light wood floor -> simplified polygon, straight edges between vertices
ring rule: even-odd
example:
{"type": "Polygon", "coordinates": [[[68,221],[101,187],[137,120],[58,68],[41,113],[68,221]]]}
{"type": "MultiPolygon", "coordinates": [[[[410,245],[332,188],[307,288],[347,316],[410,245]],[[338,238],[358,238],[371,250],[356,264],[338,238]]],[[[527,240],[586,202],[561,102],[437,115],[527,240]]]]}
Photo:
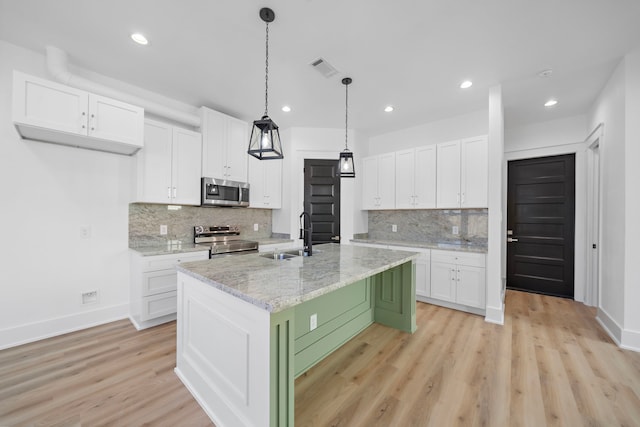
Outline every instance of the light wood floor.
{"type": "MultiPolygon", "coordinates": [[[[296,381],[296,426],[537,426],[640,426],[640,354],[618,349],[594,320],[595,310],[569,300],[508,291],[504,326],[488,324],[480,317],[426,304],[418,304],[418,331],[411,335],[374,324],[296,381]]],[[[6,350],[0,352],[0,426],[91,426],[110,425],[119,426],[160,425],[173,426],[211,426],[210,421],[173,373],[175,361],[175,322],[138,333],[126,320],[6,350]]]]}

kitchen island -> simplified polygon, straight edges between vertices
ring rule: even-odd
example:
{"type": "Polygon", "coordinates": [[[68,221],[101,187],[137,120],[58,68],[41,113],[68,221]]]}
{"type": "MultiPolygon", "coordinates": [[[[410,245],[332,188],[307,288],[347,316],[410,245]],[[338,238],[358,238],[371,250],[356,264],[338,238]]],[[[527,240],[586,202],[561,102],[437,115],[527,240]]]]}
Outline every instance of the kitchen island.
{"type": "Polygon", "coordinates": [[[414,260],[419,254],[412,252],[331,244],[314,246],[313,257],[294,256],[288,259],[279,260],[259,254],[185,263],[178,266],[177,374],[217,426],[292,426],[294,421],[294,379],[370,325],[376,322],[411,333],[415,332],[415,273],[414,260]]]}

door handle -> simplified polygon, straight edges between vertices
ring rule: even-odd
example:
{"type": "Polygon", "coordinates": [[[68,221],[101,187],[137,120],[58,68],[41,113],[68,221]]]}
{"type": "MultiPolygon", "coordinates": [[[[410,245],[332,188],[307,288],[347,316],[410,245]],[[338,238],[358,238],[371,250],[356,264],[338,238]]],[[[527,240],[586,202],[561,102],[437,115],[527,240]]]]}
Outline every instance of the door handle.
{"type": "Polygon", "coordinates": [[[514,242],[518,242],[518,240],[519,239],[515,238],[508,237],[507,240],[508,243],[514,242]]]}
{"type": "Polygon", "coordinates": [[[340,241],[340,236],[332,236],[331,239],[332,240],[336,241],[340,241]]]}

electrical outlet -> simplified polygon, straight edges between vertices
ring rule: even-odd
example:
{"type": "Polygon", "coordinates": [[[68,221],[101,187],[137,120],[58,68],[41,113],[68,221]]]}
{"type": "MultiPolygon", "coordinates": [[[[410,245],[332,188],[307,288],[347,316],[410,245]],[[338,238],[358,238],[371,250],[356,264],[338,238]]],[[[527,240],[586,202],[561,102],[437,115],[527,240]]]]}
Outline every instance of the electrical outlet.
{"type": "Polygon", "coordinates": [[[317,328],[317,313],[315,313],[310,316],[310,331],[311,331],[317,328]]]}
{"type": "Polygon", "coordinates": [[[397,226],[396,224],[392,224],[392,232],[397,232],[397,226]]]}
{"type": "Polygon", "coordinates": [[[259,229],[259,225],[258,223],[254,223],[253,228],[254,231],[258,231],[259,229]]]}
{"type": "Polygon", "coordinates": [[[91,291],[83,292],[81,295],[82,300],[82,304],[92,304],[97,302],[98,300],[98,292],[97,290],[93,290],[91,291]]]}
{"type": "Polygon", "coordinates": [[[160,225],[160,235],[166,235],[168,234],[167,225],[160,225]]]}
{"type": "Polygon", "coordinates": [[[452,234],[455,235],[459,235],[459,227],[457,226],[453,226],[452,229],[452,234]]]}
{"type": "Polygon", "coordinates": [[[90,239],[91,237],[91,227],[89,226],[81,226],[80,229],[80,237],[83,239],[90,239]]]}

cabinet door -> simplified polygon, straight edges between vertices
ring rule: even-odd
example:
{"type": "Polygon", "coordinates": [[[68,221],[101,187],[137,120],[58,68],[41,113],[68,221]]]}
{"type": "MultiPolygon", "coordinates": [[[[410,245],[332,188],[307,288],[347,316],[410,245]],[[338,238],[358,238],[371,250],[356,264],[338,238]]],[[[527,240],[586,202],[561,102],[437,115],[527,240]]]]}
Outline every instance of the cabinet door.
{"type": "Polygon", "coordinates": [[[265,163],[265,183],[266,187],[264,193],[266,199],[265,203],[267,208],[274,209],[280,209],[282,206],[282,160],[269,160],[260,162],[265,163]]]}
{"type": "Polygon", "coordinates": [[[247,182],[247,164],[249,155],[247,153],[249,141],[248,130],[248,125],[245,121],[226,116],[226,139],[225,143],[226,159],[226,178],[234,181],[247,182]]]}
{"type": "Polygon", "coordinates": [[[89,130],[88,135],[97,138],[129,144],[143,147],[144,117],[144,110],[139,107],[98,95],[89,94],[89,121],[88,126],[89,130]]]}
{"type": "Polygon", "coordinates": [[[201,129],[202,135],[202,176],[216,178],[226,178],[225,141],[226,130],[225,115],[213,110],[203,107],[201,111],[202,125],[201,129]]]}
{"type": "Polygon", "coordinates": [[[456,302],[464,305],[485,309],[485,272],[485,268],[457,265],[457,277],[456,302]]]}
{"type": "Polygon", "coordinates": [[[445,143],[437,144],[437,208],[456,208],[460,207],[460,141],[454,141],[445,143]]]}
{"type": "Polygon", "coordinates": [[[456,266],[452,264],[441,263],[432,261],[431,266],[431,297],[445,301],[456,302],[456,266]]]}
{"type": "Polygon", "coordinates": [[[398,209],[413,209],[415,200],[414,181],[416,171],[414,170],[415,162],[415,150],[411,149],[396,152],[395,159],[396,180],[395,185],[395,207],[398,209]]]}
{"type": "Polygon", "coordinates": [[[267,183],[266,182],[266,164],[275,160],[261,161],[250,156],[249,155],[248,164],[248,181],[250,185],[250,207],[257,208],[264,208],[266,200],[265,196],[267,183]]]}
{"type": "Polygon", "coordinates": [[[201,163],[201,136],[199,133],[179,128],[173,128],[172,169],[172,203],[190,205],[200,205],[201,175],[200,167],[201,163]]]}
{"type": "Polygon", "coordinates": [[[376,156],[363,158],[363,181],[362,204],[362,208],[365,210],[373,210],[378,208],[378,158],[376,156]]]}
{"type": "Polygon", "coordinates": [[[431,267],[429,258],[425,255],[421,255],[416,261],[416,294],[425,297],[429,297],[431,293],[431,267]]]}
{"type": "Polygon", "coordinates": [[[136,201],[140,202],[157,203],[170,203],[172,195],[171,182],[172,154],[172,126],[159,122],[147,120],[144,126],[144,149],[138,152],[136,156],[137,178],[138,184],[136,201]]]}
{"type": "Polygon", "coordinates": [[[14,72],[13,115],[13,120],[19,123],[82,135],[87,135],[88,101],[88,93],[80,90],[45,80],[26,75],[18,72],[14,72]]]}
{"type": "Polygon", "coordinates": [[[378,185],[379,209],[395,209],[395,176],[396,172],[395,163],[395,152],[378,156],[378,185]]]}
{"type": "Polygon", "coordinates": [[[480,137],[462,140],[461,145],[461,207],[488,207],[487,195],[488,191],[488,142],[487,137],[480,137]]]}
{"type": "Polygon", "coordinates": [[[414,184],[414,192],[415,196],[414,203],[414,208],[436,208],[436,146],[426,146],[415,149],[414,184]]]}

